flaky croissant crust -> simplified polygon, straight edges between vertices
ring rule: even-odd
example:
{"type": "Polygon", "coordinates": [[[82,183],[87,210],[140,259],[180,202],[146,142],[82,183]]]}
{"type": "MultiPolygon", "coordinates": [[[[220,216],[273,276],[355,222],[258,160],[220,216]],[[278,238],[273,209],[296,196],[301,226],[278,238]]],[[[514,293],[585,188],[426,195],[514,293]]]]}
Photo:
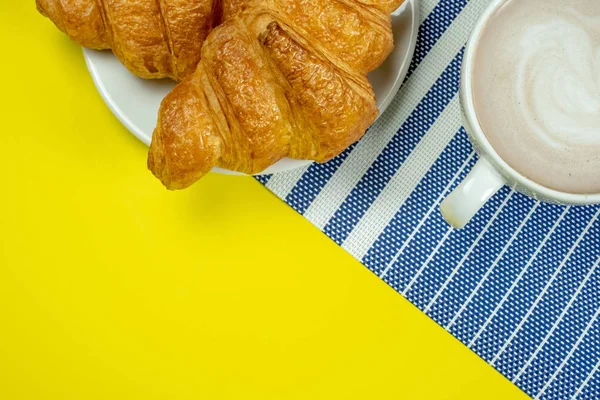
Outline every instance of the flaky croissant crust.
{"type": "Polygon", "coordinates": [[[194,71],[200,58],[202,44],[211,30],[223,20],[230,18],[251,0],[35,0],[38,10],[53,21],[57,27],[80,45],[94,49],[112,49],[114,53],[131,72],[142,78],[171,78],[180,81],[194,71]]]}
{"type": "Polygon", "coordinates": [[[187,188],[216,166],[251,174],[260,172],[285,157],[324,162],[334,157],[360,138],[375,119],[378,113],[374,94],[366,75],[382,63],[393,48],[390,13],[401,5],[402,0],[259,0],[249,4],[246,10],[212,31],[202,47],[201,60],[196,71],[177,86],[162,102],[148,160],[149,169],[170,189],[187,188]]]}

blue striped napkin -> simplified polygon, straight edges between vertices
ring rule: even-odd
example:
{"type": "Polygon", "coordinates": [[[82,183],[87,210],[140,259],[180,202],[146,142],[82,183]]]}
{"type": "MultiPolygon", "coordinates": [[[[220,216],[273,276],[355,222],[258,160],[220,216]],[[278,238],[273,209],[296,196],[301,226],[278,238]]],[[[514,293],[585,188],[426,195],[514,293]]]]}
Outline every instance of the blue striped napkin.
{"type": "Polygon", "coordinates": [[[540,203],[506,188],[500,191],[463,231],[452,230],[443,220],[439,212],[439,203],[465,176],[477,160],[462,125],[458,94],[461,62],[465,44],[478,18],[490,0],[421,0],[420,36],[414,59],[407,79],[390,108],[359,143],[331,162],[277,175],[261,177],[260,181],[396,290],[535,399],[600,399],[600,207],[564,207],[540,203]]]}

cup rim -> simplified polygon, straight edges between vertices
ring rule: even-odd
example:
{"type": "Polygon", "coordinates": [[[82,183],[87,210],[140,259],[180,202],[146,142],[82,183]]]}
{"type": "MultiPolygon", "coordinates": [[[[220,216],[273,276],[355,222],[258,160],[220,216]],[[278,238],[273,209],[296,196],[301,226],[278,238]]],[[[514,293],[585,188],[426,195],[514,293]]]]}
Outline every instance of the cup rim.
{"type": "Polygon", "coordinates": [[[466,46],[463,60],[460,93],[463,111],[471,128],[470,136],[475,137],[478,146],[491,163],[502,175],[515,182],[541,198],[553,200],[563,204],[572,205],[588,205],[600,203],[600,194],[574,194],[551,189],[530,179],[518,172],[500,157],[483,132],[476,113],[473,99],[472,86],[472,69],[476,47],[482,32],[490,18],[501,6],[509,0],[493,0],[478,21],[466,46]]]}

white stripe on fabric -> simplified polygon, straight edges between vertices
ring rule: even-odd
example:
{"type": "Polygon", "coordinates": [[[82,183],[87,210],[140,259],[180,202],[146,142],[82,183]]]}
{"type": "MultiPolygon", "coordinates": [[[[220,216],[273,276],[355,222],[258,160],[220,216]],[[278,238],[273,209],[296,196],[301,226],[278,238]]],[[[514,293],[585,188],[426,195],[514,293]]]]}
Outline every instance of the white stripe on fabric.
{"type": "MultiPolygon", "coordinates": [[[[518,373],[513,380],[513,383],[517,381],[536,358],[539,353],[544,347],[571,308],[596,269],[600,261],[600,257],[597,262],[593,266],[583,280],[567,304],[542,341],[528,360],[518,373]]],[[[548,381],[546,385],[550,385],[548,381]]],[[[566,362],[568,358],[563,361],[566,362]]]]}
{"type": "Polygon", "coordinates": [[[589,382],[595,374],[600,368],[600,361],[599,359],[597,363],[594,367],[579,387],[575,393],[571,398],[571,400],[576,400],[581,394],[589,382]]]}
{"type": "Polygon", "coordinates": [[[571,207],[566,207],[561,215],[530,258],[525,266],[521,271],[499,303],[476,334],[471,340],[468,345],[469,349],[472,347],[489,325],[498,312],[511,295],[513,291],[531,266],[537,257],[567,214],[571,207]]]}
{"type": "Polygon", "coordinates": [[[419,25],[423,25],[422,24],[427,18],[439,3],[439,0],[422,0],[419,12],[420,12],[420,21],[419,25]]]}
{"type": "MultiPolygon", "coordinates": [[[[536,400],[540,398],[550,386],[560,373],[574,354],[582,342],[597,319],[600,314],[600,308],[599,308],[588,323],[576,342],[571,349],[567,355],[561,363],[557,369],[535,397],[536,400]]],[[[578,290],[577,296],[584,285],[588,281],[592,274],[595,270],[600,264],[600,257],[598,260],[578,290]]]]}
{"type": "Polygon", "coordinates": [[[477,154],[473,151],[461,166],[452,179],[421,220],[411,233],[407,239],[381,274],[379,278],[384,278],[402,254],[419,232],[433,212],[437,210],[438,206],[447,195],[450,190],[474,157],[477,154]]]}
{"type": "Polygon", "coordinates": [[[442,239],[438,244],[433,250],[427,259],[411,280],[402,293],[402,295],[406,297],[408,293],[412,287],[417,281],[429,264],[433,259],[445,242],[446,242],[450,235],[454,230],[454,228],[450,227],[442,239]]]}
{"type": "Polygon", "coordinates": [[[285,200],[303,174],[308,170],[309,166],[304,167],[300,168],[284,173],[274,174],[268,182],[266,187],[281,199],[285,200]]]}
{"type": "Polygon", "coordinates": [[[368,170],[373,162],[422,100],[465,44],[478,17],[488,4],[488,0],[471,0],[465,7],[446,32],[437,42],[413,74],[403,86],[385,114],[374,125],[369,134],[360,141],[323,189],[305,213],[305,217],[322,230],[368,170]]]}
{"type": "Polygon", "coordinates": [[[430,130],[417,145],[402,165],[395,173],[383,190],[344,242],[342,247],[357,259],[362,259],[394,217],[405,202],[413,192],[462,126],[459,95],[457,94],[438,118],[430,130]]]}
{"type": "Polygon", "coordinates": [[[445,329],[450,330],[481,288],[487,279],[495,269],[509,249],[533,215],[541,203],[537,201],[505,246],[482,278],[450,322],[446,325],[445,329]]]}
{"type": "Polygon", "coordinates": [[[494,366],[496,362],[508,347],[524,325],[545,295],[550,287],[554,282],[574,252],[596,220],[600,215],[600,211],[598,211],[591,220],[577,239],[551,277],[519,323],[508,339],[500,349],[490,363],[490,365],[494,366]]]}
{"type": "Polygon", "coordinates": [[[426,315],[459,271],[480,242],[485,236],[490,228],[506,206],[516,191],[513,188],[501,204],[472,244],[454,269],[423,311],[426,315]]]}

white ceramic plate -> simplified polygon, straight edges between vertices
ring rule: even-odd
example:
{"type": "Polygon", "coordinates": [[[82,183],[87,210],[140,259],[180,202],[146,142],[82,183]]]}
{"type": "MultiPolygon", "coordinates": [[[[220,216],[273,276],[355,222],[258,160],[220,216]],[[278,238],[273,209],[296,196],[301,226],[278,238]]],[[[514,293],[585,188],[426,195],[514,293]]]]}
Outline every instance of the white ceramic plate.
{"type": "MultiPolygon", "coordinates": [[[[87,66],[95,84],[102,97],[113,113],[135,136],[148,145],[150,144],[160,104],[162,100],[175,84],[169,80],[143,80],[131,74],[110,51],[98,51],[83,49],[87,66]]],[[[378,108],[382,114],[392,101],[406,76],[415,48],[418,30],[418,0],[407,0],[392,16],[395,45],[394,50],[384,64],[368,76],[376,95],[378,108]]],[[[262,173],[267,174],[281,172],[301,167],[311,163],[310,161],[285,158],[262,173]]],[[[215,172],[235,173],[215,167],[215,172]]]]}

